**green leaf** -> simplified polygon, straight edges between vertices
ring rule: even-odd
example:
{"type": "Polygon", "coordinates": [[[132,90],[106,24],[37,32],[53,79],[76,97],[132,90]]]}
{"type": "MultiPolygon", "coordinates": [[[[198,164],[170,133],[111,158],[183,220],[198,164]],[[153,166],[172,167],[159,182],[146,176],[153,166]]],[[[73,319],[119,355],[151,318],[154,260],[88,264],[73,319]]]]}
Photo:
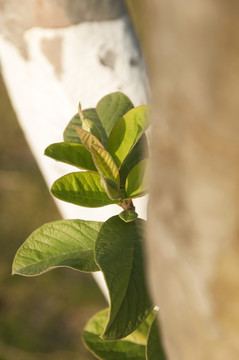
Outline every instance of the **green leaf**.
{"type": "Polygon", "coordinates": [[[147,342],[146,351],[146,359],[149,360],[166,360],[166,356],[163,348],[161,340],[160,335],[159,327],[157,322],[157,318],[155,316],[155,318],[150,328],[150,329],[147,342]]]}
{"type": "Polygon", "coordinates": [[[74,143],[63,142],[59,143],[52,144],[45,149],[45,155],[54,159],[77,167],[82,169],[89,170],[97,172],[97,170],[92,159],[91,154],[83,145],[74,143]]]}
{"type": "Polygon", "coordinates": [[[120,167],[123,162],[128,154],[133,148],[137,142],[149,125],[149,106],[145,105],[142,105],[131,110],[124,115],[115,125],[110,135],[108,144],[107,149],[112,156],[117,166],[120,167]]]}
{"type": "Polygon", "coordinates": [[[108,141],[108,137],[100,119],[95,108],[93,109],[87,109],[83,110],[83,113],[84,117],[90,120],[96,125],[98,130],[99,130],[101,137],[102,143],[106,148],[108,141]]]}
{"type": "Polygon", "coordinates": [[[80,138],[81,142],[85,147],[86,149],[90,151],[92,145],[95,144],[101,147],[103,147],[102,143],[99,140],[99,139],[87,131],[86,131],[79,127],[76,127],[76,131],[80,138]]]}
{"type": "Polygon", "coordinates": [[[70,121],[64,131],[63,136],[65,142],[69,142],[82,144],[81,143],[81,141],[78,134],[77,135],[75,127],[80,127],[82,126],[82,122],[80,118],[79,114],[76,114],[70,121]]]}
{"type": "MultiPolygon", "coordinates": [[[[99,130],[102,141],[103,146],[106,147],[108,142],[108,138],[111,131],[116,122],[127,112],[134,106],[127,96],[120,92],[116,92],[111,94],[107,95],[100,100],[96,107],[96,109],[92,108],[83,110],[82,112],[85,118],[91,121],[97,128],[99,130]]],[[[64,132],[64,141],[68,142],[81,143],[81,140],[76,132],[75,127],[83,127],[81,119],[79,114],[76,114],[71,120],[67,126],[64,132]]]]}
{"type": "Polygon", "coordinates": [[[113,180],[107,177],[102,177],[101,180],[102,185],[105,190],[107,193],[110,199],[114,200],[119,199],[121,199],[121,192],[119,184],[117,183],[113,180]]]}
{"type": "MultiPolygon", "coordinates": [[[[64,137],[64,141],[69,142],[77,143],[81,143],[80,139],[77,133],[76,132],[75,127],[82,127],[82,122],[80,118],[79,114],[76,114],[71,120],[68,124],[64,132],[63,137],[64,137]]],[[[85,118],[86,118],[92,121],[96,126],[99,130],[101,137],[103,145],[106,146],[108,141],[108,137],[106,135],[104,128],[103,128],[100,120],[96,111],[96,109],[92,108],[88,109],[86,109],[82,112],[85,118]]]]}
{"type": "Polygon", "coordinates": [[[149,157],[149,152],[147,139],[145,134],[143,134],[132,150],[127,156],[124,161],[120,169],[121,182],[123,186],[129,173],[137,163],[146,158],[149,157]]]}
{"type": "Polygon", "coordinates": [[[130,172],[127,178],[125,183],[125,187],[128,198],[134,198],[142,196],[146,194],[147,192],[147,177],[148,171],[149,161],[150,160],[146,159],[138,163],[130,172]]]}
{"type": "Polygon", "coordinates": [[[133,220],[137,219],[138,215],[135,211],[131,210],[126,210],[122,212],[119,215],[119,216],[123,221],[127,223],[128,222],[135,221],[133,220]]]}
{"type": "Polygon", "coordinates": [[[144,221],[140,219],[127,223],[121,220],[119,216],[114,216],[107,220],[102,226],[97,238],[95,249],[95,257],[96,261],[103,273],[109,291],[110,301],[110,313],[108,322],[103,337],[105,339],[112,340],[121,338],[127,336],[137,328],[146,318],[151,310],[151,306],[145,284],[142,251],[142,240],[144,221]]]}
{"type": "Polygon", "coordinates": [[[94,121],[91,120],[86,118],[83,112],[81,107],[81,103],[79,102],[78,108],[78,112],[81,120],[82,122],[82,129],[86,131],[91,133],[92,134],[101,141],[101,137],[100,132],[97,126],[94,121]]]}
{"type": "Polygon", "coordinates": [[[120,185],[120,182],[119,171],[111,155],[103,148],[95,144],[92,144],[91,147],[92,158],[99,173],[102,177],[106,177],[113,180],[120,185]]]}
{"type": "Polygon", "coordinates": [[[55,181],[52,186],[51,191],[54,196],[59,199],[68,202],[78,205],[86,207],[99,207],[119,203],[119,201],[110,199],[105,191],[101,185],[101,178],[99,174],[91,172],[73,172],[62,177],[55,181]]]}
{"type": "Polygon", "coordinates": [[[133,333],[126,338],[122,340],[111,341],[107,341],[103,340],[100,336],[103,332],[107,322],[108,312],[108,308],[98,313],[90,319],[85,328],[83,334],[83,339],[86,346],[97,358],[107,360],[145,360],[145,347],[149,325],[145,322],[143,327],[138,329],[133,333]]]}
{"type": "Polygon", "coordinates": [[[96,126],[91,120],[84,118],[82,120],[82,129],[88,132],[89,132],[97,138],[101,143],[101,136],[99,130],[96,126]]]}
{"type": "Polygon", "coordinates": [[[105,130],[107,138],[108,138],[110,134],[112,129],[118,120],[131,109],[134,107],[130,100],[127,96],[120,92],[115,92],[110,94],[109,94],[102,98],[98,103],[96,107],[96,110],[99,117],[102,125],[105,130]]]}
{"type": "Polygon", "coordinates": [[[67,267],[86,272],[98,271],[99,269],[94,260],[94,251],[95,241],[102,224],[101,222],[77,220],[62,220],[54,222],[48,223],[42,226],[32,233],[19,249],[14,259],[12,273],[27,276],[34,276],[58,267],[67,267]]]}

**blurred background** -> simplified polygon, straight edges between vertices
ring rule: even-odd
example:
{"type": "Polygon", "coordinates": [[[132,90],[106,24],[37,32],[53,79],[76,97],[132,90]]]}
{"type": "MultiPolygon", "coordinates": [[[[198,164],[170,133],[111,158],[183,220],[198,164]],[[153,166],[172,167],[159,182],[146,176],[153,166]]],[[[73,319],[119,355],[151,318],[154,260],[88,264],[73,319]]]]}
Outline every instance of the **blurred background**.
{"type": "Polygon", "coordinates": [[[94,359],[83,346],[81,340],[81,334],[86,321],[97,311],[107,306],[102,294],[91,275],[83,274],[69,269],[58,269],[35,278],[24,278],[16,275],[11,277],[11,265],[16,251],[30,233],[45,222],[60,219],[60,216],[23,135],[12,107],[0,75],[0,242],[1,246],[0,257],[0,360],[40,360],[90,359],[94,359]]]}

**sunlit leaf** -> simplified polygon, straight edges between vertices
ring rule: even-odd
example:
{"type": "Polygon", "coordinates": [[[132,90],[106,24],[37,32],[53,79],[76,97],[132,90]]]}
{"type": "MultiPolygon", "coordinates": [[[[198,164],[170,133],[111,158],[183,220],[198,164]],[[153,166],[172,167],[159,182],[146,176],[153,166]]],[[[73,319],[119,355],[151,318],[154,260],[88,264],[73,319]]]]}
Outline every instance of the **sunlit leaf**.
{"type": "Polygon", "coordinates": [[[82,144],[84,145],[86,149],[90,151],[92,145],[95,144],[101,147],[103,147],[102,143],[99,140],[99,139],[92,134],[86,131],[79,127],[76,127],[76,131],[79,136],[80,139],[82,144]]]}
{"type": "Polygon", "coordinates": [[[79,116],[79,114],[75,114],[68,124],[64,131],[63,136],[65,142],[69,142],[82,144],[81,143],[81,141],[78,134],[77,134],[75,129],[76,127],[80,127],[82,126],[82,122],[79,116]]]}
{"type": "Polygon", "coordinates": [[[52,186],[51,191],[53,195],[57,198],[67,202],[86,207],[99,207],[117,203],[119,202],[116,200],[114,201],[110,199],[101,184],[101,179],[99,174],[91,172],[75,172],[66,175],[56,180],[52,186]]]}
{"type": "Polygon", "coordinates": [[[101,136],[99,130],[96,126],[91,120],[84,118],[82,120],[82,129],[86,131],[91,133],[93,135],[101,142],[101,136]]]}
{"type": "MultiPolygon", "coordinates": [[[[68,124],[65,130],[63,135],[64,139],[64,141],[68,142],[81,143],[81,141],[77,133],[76,132],[75,127],[82,127],[82,122],[80,118],[79,114],[76,114],[71,120],[68,124]]],[[[92,108],[88,109],[86,109],[82,111],[85,118],[93,122],[96,126],[100,133],[103,145],[106,146],[107,142],[108,142],[108,138],[103,127],[96,111],[96,109],[92,108]]]]}
{"type": "Polygon", "coordinates": [[[142,196],[146,194],[148,189],[147,177],[149,164],[149,159],[145,159],[138,163],[129,173],[125,183],[125,187],[128,198],[134,198],[142,196]]]}
{"type": "Polygon", "coordinates": [[[101,182],[105,190],[110,198],[110,199],[114,200],[122,198],[121,197],[121,192],[119,184],[117,183],[113,180],[107,177],[102,177],[101,180],[101,182]]]}
{"type": "Polygon", "coordinates": [[[120,168],[121,182],[124,185],[127,177],[129,173],[137,163],[146,158],[149,157],[149,152],[147,139],[145,134],[143,134],[140,138],[139,140],[133,148],[131,152],[128,154],[120,168]]]}
{"type": "Polygon", "coordinates": [[[97,126],[94,121],[90,120],[91,119],[86,118],[82,110],[81,103],[79,102],[78,110],[79,116],[81,120],[82,124],[82,129],[92,134],[101,141],[101,135],[99,130],[97,126]]]}
{"type": "Polygon", "coordinates": [[[128,154],[133,148],[137,142],[149,125],[149,106],[143,105],[138,107],[134,108],[125,114],[115,125],[110,134],[107,150],[112,156],[117,166],[120,167],[123,162],[128,154]]]}
{"type": "Polygon", "coordinates": [[[94,253],[95,241],[102,224],[101,222],[77,220],[60,220],[43,225],[32,233],[19,249],[15,257],[12,270],[13,274],[18,274],[26,276],[34,276],[55,268],[58,267],[67,267],[86,272],[98,271],[99,269],[94,260],[94,253]]]}
{"type": "Polygon", "coordinates": [[[119,171],[111,155],[104,149],[102,147],[92,143],[91,148],[92,158],[93,158],[95,165],[99,173],[102,177],[106,177],[111,179],[115,181],[116,183],[120,184],[120,182],[119,171]]]}
{"type": "Polygon", "coordinates": [[[129,98],[124,94],[120,92],[114,92],[103,97],[98,103],[96,107],[96,111],[100,119],[101,123],[105,130],[105,131],[108,138],[113,127],[119,119],[131,109],[133,108],[133,105],[129,98]]]}
{"type": "Polygon", "coordinates": [[[83,145],[74,143],[60,142],[62,143],[56,143],[49,146],[45,149],[45,155],[54,159],[77,167],[83,169],[87,170],[96,171],[97,173],[97,170],[92,159],[91,154],[83,145]]]}
{"type": "Polygon", "coordinates": [[[107,220],[102,226],[97,239],[95,249],[95,257],[96,261],[103,273],[109,291],[110,301],[110,313],[106,329],[102,338],[110,340],[119,339],[128,335],[136,329],[146,318],[151,310],[151,304],[146,290],[142,254],[142,241],[144,221],[140,219],[127,223],[121,220],[119,216],[114,216],[107,220]]]}

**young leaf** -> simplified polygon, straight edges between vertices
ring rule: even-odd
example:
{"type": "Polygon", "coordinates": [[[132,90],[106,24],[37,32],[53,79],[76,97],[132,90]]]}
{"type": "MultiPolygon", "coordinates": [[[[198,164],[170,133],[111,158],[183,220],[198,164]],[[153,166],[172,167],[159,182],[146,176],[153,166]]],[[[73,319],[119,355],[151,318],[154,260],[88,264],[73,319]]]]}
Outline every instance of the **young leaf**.
{"type": "Polygon", "coordinates": [[[143,134],[140,138],[139,140],[133,148],[132,151],[128,154],[120,168],[121,183],[124,185],[127,177],[129,173],[133,168],[136,164],[137,164],[142,160],[148,157],[149,157],[149,152],[147,139],[145,134],[143,134]]]}
{"type": "Polygon", "coordinates": [[[63,136],[65,142],[69,142],[82,144],[81,143],[81,141],[78,134],[77,135],[75,127],[80,127],[82,126],[82,122],[80,118],[79,114],[75,114],[68,124],[64,131],[63,136]]]}
{"type": "MultiPolygon", "coordinates": [[[[77,143],[81,143],[81,141],[77,133],[76,132],[75,127],[82,127],[82,122],[80,118],[79,114],[76,114],[71,120],[68,124],[65,130],[63,135],[64,141],[69,142],[77,143]]],[[[94,123],[98,129],[100,133],[103,145],[106,146],[107,142],[108,142],[108,138],[103,127],[96,111],[96,109],[92,108],[88,109],[86,109],[82,111],[84,117],[88,119],[94,123]]]]}
{"type": "Polygon", "coordinates": [[[102,143],[99,140],[99,139],[90,133],[86,131],[79,127],[76,127],[76,131],[80,138],[81,142],[85,147],[86,149],[90,151],[92,145],[95,144],[101,147],[103,147],[102,143]]]}
{"type": "Polygon", "coordinates": [[[121,220],[119,216],[114,216],[107,220],[102,226],[97,238],[95,248],[95,258],[97,263],[102,271],[109,291],[110,301],[110,312],[107,326],[103,335],[103,339],[112,340],[119,339],[125,337],[135,330],[145,319],[151,310],[151,304],[147,292],[145,283],[141,243],[144,221],[140,219],[127,223],[121,220]]]}
{"type": "Polygon", "coordinates": [[[160,337],[160,333],[157,321],[157,320],[156,316],[155,318],[150,328],[150,329],[147,342],[146,351],[146,359],[149,360],[166,360],[166,356],[164,351],[160,337]]]}
{"type": "Polygon", "coordinates": [[[58,199],[78,205],[86,207],[99,207],[119,203],[119,201],[110,199],[105,191],[101,185],[101,178],[98,173],[88,172],[75,172],[66,175],[60,178],[53,183],[51,190],[52,194],[58,199]]]}
{"type": "Polygon", "coordinates": [[[119,171],[113,159],[109,153],[104,149],[96,144],[92,144],[91,147],[92,158],[99,173],[102,177],[106,177],[113,180],[114,181],[120,185],[120,182],[119,171]]]}
{"type": "MultiPolygon", "coordinates": [[[[134,106],[127,96],[120,92],[116,92],[111,94],[107,95],[101,99],[97,105],[96,109],[86,109],[82,111],[85,118],[93,122],[98,129],[100,133],[102,141],[103,146],[106,147],[108,142],[108,138],[111,131],[116,122],[127,112],[134,106]]],[[[78,113],[71,120],[67,126],[64,132],[64,141],[69,142],[81,143],[80,139],[76,132],[75,128],[76,126],[82,128],[82,122],[78,113]]]]}
{"type": "Polygon", "coordinates": [[[83,113],[81,106],[81,103],[79,103],[78,110],[79,115],[82,122],[82,129],[92,134],[101,141],[101,137],[100,132],[97,126],[94,121],[91,120],[86,118],[83,113]]]}
{"type": "Polygon", "coordinates": [[[58,267],[67,267],[86,272],[98,271],[99,269],[94,260],[94,251],[95,241],[102,224],[101,222],[77,220],[62,220],[54,222],[48,223],[42,226],[33,232],[18,250],[14,259],[12,273],[27,276],[34,276],[58,267]]]}
{"type": "Polygon", "coordinates": [[[110,94],[109,94],[102,98],[98,103],[96,107],[96,111],[101,121],[102,125],[105,130],[107,137],[108,138],[112,129],[118,120],[131,109],[134,107],[132,103],[128,97],[122,93],[120,92],[115,92],[110,94]]]}
{"type": "Polygon", "coordinates": [[[128,154],[133,148],[137,142],[149,125],[149,106],[145,105],[142,105],[131,110],[124,115],[115,125],[110,134],[107,150],[112,156],[117,166],[120,167],[123,162],[128,154]]]}
{"type": "Polygon", "coordinates": [[[92,134],[93,135],[101,142],[101,136],[99,130],[96,126],[91,120],[84,118],[82,120],[82,129],[92,134]]]}
{"type": "Polygon", "coordinates": [[[98,359],[111,360],[145,360],[145,350],[146,336],[140,329],[135,331],[132,335],[128,336],[126,339],[113,341],[104,341],[100,336],[104,330],[107,321],[108,313],[108,308],[98,313],[90,319],[85,328],[83,334],[83,340],[86,346],[98,359]]]}
{"type": "Polygon", "coordinates": [[[83,145],[74,143],[62,142],[60,143],[56,143],[49,146],[45,149],[45,155],[54,159],[77,167],[82,169],[89,170],[97,172],[97,170],[92,159],[91,154],[83,145]]]}
{"type": "Polygon", "coordinates": [[[115,182],[115,181],[110,178],[106,177],[102,177],[101,180],[102,185],[105,190],[107,193],[110,199],[114,200],[119,199],[121,199],[121,193],[119,184],[115,182]]]}
{"type": "Polygon", "coordinates": [[[127,223],[128,222],[135,221],[133,220],[137,219],[138,215],[135,211],[131,210],[126,210],[122,212],[119,215],[119,216],[123,221],[127,223]]]}
{"type": "Polygon", "coordinates": [[[149,161],[150,160],[146,159],[138,163],[129,173],[125,183],[125,187],[128,198],[134,198],[142,196],[146,194],[147,192],[147,177],[149,161]]]}

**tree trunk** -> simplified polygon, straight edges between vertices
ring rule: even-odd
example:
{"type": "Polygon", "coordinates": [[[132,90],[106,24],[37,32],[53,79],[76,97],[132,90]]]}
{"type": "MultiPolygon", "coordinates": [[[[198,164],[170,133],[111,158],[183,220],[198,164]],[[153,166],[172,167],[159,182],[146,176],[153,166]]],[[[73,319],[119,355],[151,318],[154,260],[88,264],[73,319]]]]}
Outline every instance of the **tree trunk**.
{"type": "Polygon", "coordinates": [[[169,360],[239,360],[239,354],[239,196],[239,60],[239,1],[201,1],[152,0],[144,3],[145,26],[147,55],[152,83],[154,109],[153,114],[152,149],[153,159],[150,180],[151,187],[147,246],[148,260],[148,273],[154,301],[160,306],[160,320],[169,360]]]}

